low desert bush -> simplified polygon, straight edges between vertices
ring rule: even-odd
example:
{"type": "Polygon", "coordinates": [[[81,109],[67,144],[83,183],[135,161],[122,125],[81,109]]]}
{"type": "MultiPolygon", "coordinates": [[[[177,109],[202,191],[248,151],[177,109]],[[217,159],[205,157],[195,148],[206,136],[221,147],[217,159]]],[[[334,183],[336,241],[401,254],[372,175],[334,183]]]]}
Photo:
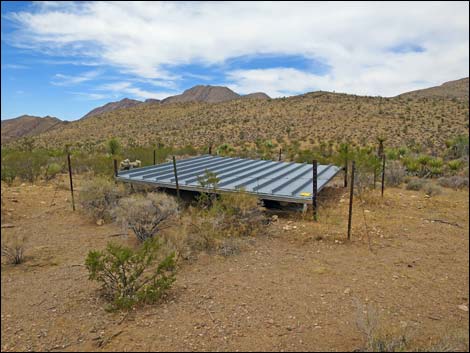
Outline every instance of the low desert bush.
{"type": "Polygon", "coordinates": [[[442,177],[438,179],[438,184],[443,187],[455,189],[469,188],[469,179],[468,177],[460,176],[452,176],[448,177],[442,177]]]}
{"type": "Polygon", "coordinates": [[[422,179],[412,179],[407,183],[406,188],[407,190],[411,190],[418,191],[423,189],[423,188],[427,183],[427,181],[422,179]]]}
{"type": "Polygon", "coordinates": [[[84,211],[96,220],[110,221],[113,217],[112,211],[117,204],[120,198],[124,197],[126,192],[124,187],[121,185],[117,185],[110,179],[103,177],[95,177],[89,181],[85,182],[80,189],[79,196],[80,203],[84,211]]]}
{"type": "Polygon", "coordinates": [[[171,286],[175,280],[175,265],[174,252],[167,256],[161,256],[161,244],[155,239],[147,239],[137,250],[109,243],[105,251],[90,251],[86,259],[85,264],[89,272],[89,279],[100,283],[102,295],[110,302],[109,310],[128,309],[137,304],[152,304],[158,301],[171,286]]]}
{"type": "Polygon", "coordinates": [[[2,257],[4,257],[6,263],[17,265],[24,262],[25,240],[25,236],[11,235],[5,236],[5,234],[2,234],[2,238],[1,253],[2,257]]]}
{"type": "Polygon", "coordinates": [[[188,242],[190,249],[199,251],[203,250],[216,251],[223,255],[229,255],[238,253],[241,245],[240,239],[244,237],[251,237],[265,233],[268,222],[260,206],[257,198],[243,192],[228,194],[221,195],[213,201],[210,208],[191,208],[188,213],[187,224],[188,242]]]}
{"type": "Polygon", "coordinates": [[[429,183],[424,186],[424,192],[429,196],[436,196],[442,194],[442,188],[439,186],[432,183],[429,183]]]}
{"type": "Polygon", "coordinates": [[[393,187],[398,186],[403,183],[406,173],[405,167],[403,166],[401,162],[397,161],[389,161],[386,166],[385,173],[385,181],[386,185],[393,187]]]}
{"type": "Polygon", "coordinates": [[[173,197],[163,193],[150,193],[146,195],[137,194],[121,199],[113,212],[117,221],[122,223],[126,228],[130,228],[135,234],[138,240],[141,242],[154,237],[164,226],[165,222],[178,212],[178,207],[177,203],[173,197]]]}

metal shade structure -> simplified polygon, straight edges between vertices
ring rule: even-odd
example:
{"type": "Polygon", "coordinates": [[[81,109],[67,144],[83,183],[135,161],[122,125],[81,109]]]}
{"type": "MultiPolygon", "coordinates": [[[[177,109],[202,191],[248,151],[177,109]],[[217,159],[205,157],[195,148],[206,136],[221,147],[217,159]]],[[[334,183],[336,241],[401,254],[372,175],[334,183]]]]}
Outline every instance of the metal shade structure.
{"type": "MultiPolygon", "coordinates": [[[[243,190],[262,199],[307,204],[312,204],[313,186],[313,164],[225,157],[208,155],[204,155],[192,158],[176,160],[177,177],[180,190],[185,190],[202,192],[215,191],[210,187],[202,187],[197,178],[204,176],[206,171],[214,172],[219,180],[215,192],[219,193],[232,192],[243,190]]],[[[115,178],[119,181],[151,185],[164,188],[176,189],[176,180],[172,161],[161,164],[121,171],[115,178]]],[[[333,165],[317,165],[317,193],[343,169],[333,165]]]]}

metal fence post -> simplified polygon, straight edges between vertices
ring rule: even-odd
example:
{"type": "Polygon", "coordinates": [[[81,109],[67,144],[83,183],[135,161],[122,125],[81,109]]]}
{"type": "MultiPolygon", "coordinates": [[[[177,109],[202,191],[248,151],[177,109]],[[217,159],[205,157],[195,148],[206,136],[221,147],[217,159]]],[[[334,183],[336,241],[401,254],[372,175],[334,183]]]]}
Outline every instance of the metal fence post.
{"type": "Polygon", "coordinates": [[[278,160],[281,161],[282,157],[282,148],[280,148],[279,152],[279,156],[278,160]]]}
{"type": "Polygon", "coordinates": [[[385,154],[383,154],[382,159],[382,177],[381,194],[381,195],[383,199],[384,191],[385,175],[385,161],[386,159],[385,154]]]}
{"type": "Polygon", "coordinates": [[[355,169],[355,161],[352,161],[351,172],[351,176],[350,195],[349,209],[348,226],[348,235],[347,237],[349,241],[351,237],[352,215],[353,195],[354,191],[354,187],[355,169]]]}
{"type": "Polygon", "coordinates": [[[118,171],[117,160],[115,159],[113,159],[114,172],[114,176],[117,177],[118,175],[118,171]]]}
{"type": "Polygon", "coordinates": [[[70,152],[67,151],[67,158],[69,175],[70,185],[71,194],[72,202],[72,206],[74,212],[75,210],[74,196],[73,187],[73,181],[71,163],[70,152]]]}
{"type": "Polygon", "coordinates": [[[156,151],[154,148],[153,153],[153,165],[156,165],[156,151]]]}
{"type": "Polygon", "coordinates": [[[176,160],[174,155],[173,157],[173,162],[174,172],[176,187],[177,195],[179,201],[180,199],[180,193],[178,179],[177,173],[176,160]]]}
{"type": "Polygon", "coordinates": [[[317,209],[317,167],[318,165],[317,160],[313,160],[312,163],[312,192],[312,199],[313,217],[316,222],[318,220],[317,209]]]}
{"type": "Polygon", "coordinates": [[[347,187],[348,181],[348,162],[349,164],[348,157],[348,148],[347,144],[345,148],[346,150],[345,162],[344,171],[344,187],[347,187]]]}

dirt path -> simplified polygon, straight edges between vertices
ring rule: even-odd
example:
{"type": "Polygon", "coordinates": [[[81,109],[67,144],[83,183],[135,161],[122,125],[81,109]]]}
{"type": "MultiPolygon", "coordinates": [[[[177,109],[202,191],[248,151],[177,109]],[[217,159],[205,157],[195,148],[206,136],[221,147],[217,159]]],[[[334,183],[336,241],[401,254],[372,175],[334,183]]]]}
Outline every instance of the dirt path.
{"type": "Polygon", "coordinates": [[[363,343],[363,336],[357,328],[358,305],[372,304],[389,327],[406,327],[413,337],[425,343],[447,332],[468,332],[469,315],[458,306],[468,305],[469,275],[468,192],[457,192],[446,189],[443,195],[428,199],[423,193],[394,189],[387,190],[385,202],[371,200],[364,210],[356,208],[352,242],[343,242],[347,202],[341,201],[342,191],[333,205],[320,210],[320,223],[314,224],[306,220],[281,218],[271,226],[274,236],[252,239],[239,255],[228,257],[201,254],[195,262],[183,264],[169,299],[159,306],[146,307],[127,314],[105,312],[101,301],[96,296],[96,285],[88,280],[83,260],[90,249],[103,248],[109,240],[127,243],[126,239],[109,236],[120,231],[115,225],[97,226],[79,213],[71,213],[68,192],[62,188],[57,192],[55,205],[49,206],[54,194],[54,186],[24,186],[3,189],[4,211],[2,223],[14,224],[14,228],[2,229],[2,235],[23,234],[27,236],[27,262],[18,266],[2,265],[2,300],[1,327],[2,351],[27,350],[172,350],[275,351],[324,350],[333,351],[358,349],[363,343]],[[371,240],[372,251],[369,250],[364,217],[371,240]],[[432,220],[442,220],[461,225],[457,226],[432,220]]]}

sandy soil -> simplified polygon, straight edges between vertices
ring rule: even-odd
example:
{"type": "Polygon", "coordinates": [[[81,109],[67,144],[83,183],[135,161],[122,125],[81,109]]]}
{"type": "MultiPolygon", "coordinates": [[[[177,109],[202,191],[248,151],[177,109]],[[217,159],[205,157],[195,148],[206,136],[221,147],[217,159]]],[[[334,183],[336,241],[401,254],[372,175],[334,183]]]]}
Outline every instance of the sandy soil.
{"type": "Polygon", "coordinates": [[[36,350],[103,350],[116,351],[147,350],[298,351],[302,350],[335,351],[359,349],[364,343],[364,337],[356,325],[361,312],[357,306],[374,306],[387,326],[405,328],[414,340],[425,343],[452,332],[465,332],[468,347],[469,314],[461,305],[469,306],[469,267],[468,192],[445,189],[444,194],[430,198],[423,193],[397,189],[387,189],[384,202],[374,194],[362,208],[356,203],[352,241],[346,242],[347,190],[337,189],[325,193],[320,212],[320,222],[316,224],[297,215],[282,215],[269,228],[272,235],[249,240],[239,255],[226,257],[201,253],[196,261],[182,263],[173,289],[163,304],[137,309],[127,314],[106,312],[96,291],[98,286],[88,280],[84,260],[88,250],[103,248],[109,240],[126,243],[132,240],[113,236],[121,230],[111,223],[99,227],[79,212],[72,212],[68,190],[50,185],[2,187],[2,224],[12,224],[14,228],[2,228],[2,237],[17,234],[27,235],[27,261],[19,266],[1,264],[1,351],[36,350]]]}

